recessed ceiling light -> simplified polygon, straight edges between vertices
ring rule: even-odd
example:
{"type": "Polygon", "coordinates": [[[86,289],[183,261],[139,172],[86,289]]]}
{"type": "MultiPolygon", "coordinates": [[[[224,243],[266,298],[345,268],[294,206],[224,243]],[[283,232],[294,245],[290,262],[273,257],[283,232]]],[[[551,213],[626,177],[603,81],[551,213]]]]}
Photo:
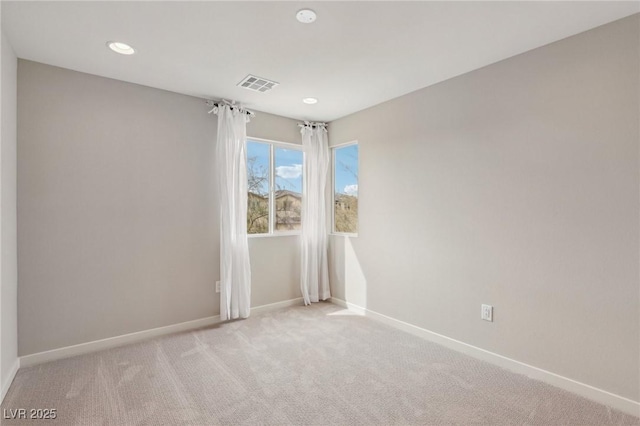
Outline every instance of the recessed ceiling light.
{"type": "Polygon", "coordinates": [[[309,9],[302,9],[296,13],[296,18],[299,22],[307,24],[315,21],[317,16],[316,15],[316,14],[313,10],[309,9]]]}
{"type": "Polygon", "coordinates": [[[302,101],[306,104],[315,104],[319,101],[315,98],[309,97],[308,98],[304,98],[302,101]]]}
{"type": "Polygon", "coordinates": [[[107,46],[113,51],[120,54],[127,55],[131,55],[135,53],[135,49],[129,45],[125,43],[113,41],[109,41],[111,42],[107,42],[107,46]]]}

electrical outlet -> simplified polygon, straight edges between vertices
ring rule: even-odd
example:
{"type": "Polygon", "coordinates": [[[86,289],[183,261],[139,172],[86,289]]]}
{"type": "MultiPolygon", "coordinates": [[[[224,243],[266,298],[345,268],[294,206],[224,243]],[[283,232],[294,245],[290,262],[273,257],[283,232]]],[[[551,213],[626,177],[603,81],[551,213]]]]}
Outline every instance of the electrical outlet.
{"type": "Polygon", "coordinates": [[[490,305],[481,304],[481,319],[492,322],[493,320],[493,307],[490,305]]]}
{"type": "Polygon", "coordinates": [[[221,282],[220,281],[216,281],[215,288],[216,293],[220,293],[221,290],[220,289],[221,282]]]}

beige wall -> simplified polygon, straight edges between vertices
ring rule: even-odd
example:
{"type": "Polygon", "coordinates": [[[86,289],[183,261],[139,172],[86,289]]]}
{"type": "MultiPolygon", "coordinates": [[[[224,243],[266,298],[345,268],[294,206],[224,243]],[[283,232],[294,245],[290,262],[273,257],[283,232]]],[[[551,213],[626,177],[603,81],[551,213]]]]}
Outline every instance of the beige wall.
{"type": "Polygon", "coordinates": [[[383,314],[637,401],[640,400],[639,187],[639,19],[636,15],[461,76],[330,123],[331,144],[360,140],[359,236],[355,238],[332,237],[332,294],[383,314]],[[480,304],[494,305],[494,323],[480,321],[480,304]]]}
{"type": "Polygon", "coordinates": [[[17,229],[16,220],[16,101],[17,79],[17,59],[7,38],[4,34],[0,33],[1,43],[1,101],[0,114],[1,118],[0,151],[0,192],[1,196],[0,205],[0,242],[1,246],[0,287],[0,385],[6,391],[13,370],[17,361],[17,259],[16,236],[17,229]]]}
{"type": "MultiPolygon", "coordinates": [[[[216,119],[200,99],[22,60],[18,63],[18,188],[19,354],[23,355],[210,316],[219,313],[219,299],[214,289],[219,276],[219,227],[214,165],[216,119]]],[[[297,237],[251,241],[253,284],[253,306],[299,297],[298,277],[290,274],[295,270],[297,237]],[[285,267],[262,260],[276,251],[285,267]]],[[[299,136],[296,121],[259,112],[247,128],[250,136],[294,142],[299,136]]]]}

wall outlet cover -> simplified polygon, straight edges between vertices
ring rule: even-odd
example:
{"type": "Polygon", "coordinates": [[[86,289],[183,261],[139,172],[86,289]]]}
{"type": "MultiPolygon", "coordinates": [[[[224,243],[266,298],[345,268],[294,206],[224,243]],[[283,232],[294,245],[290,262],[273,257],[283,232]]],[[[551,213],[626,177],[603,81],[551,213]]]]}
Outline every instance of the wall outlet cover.
{"type": "Polygon", "coordinates": [[[220,281],[216,281],[215,287],[215,291],[216,293],[220,293],[221,289],[220,291],[221,282],[220,281]]]}
{"type": "Polygon", "coordinates": [[[492,322],[493,320],[493,307],[490,305],[481,304],[481,319],[492,322]]]}

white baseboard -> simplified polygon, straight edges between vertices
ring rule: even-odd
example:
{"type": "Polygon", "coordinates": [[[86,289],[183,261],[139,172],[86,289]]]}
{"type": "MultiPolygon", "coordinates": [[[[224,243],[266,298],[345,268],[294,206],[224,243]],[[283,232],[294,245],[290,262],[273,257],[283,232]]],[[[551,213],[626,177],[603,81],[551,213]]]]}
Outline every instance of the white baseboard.
{"type": "MultiPolygon", "coordinates": [[[[20,366],[25,367],[74,356],[98,351],[137,342],[151,338],[194,329],[220,323],[220,315],[209,317],[151,329],[79,344],[36,353],[19,357],[20,366]]],[[[250,308],[252,314],[257,314],[295,305],[304,303],[302,298],[298,298],[250,308]]]]}
{"type": "Polygon", "coordinates": [[[20,358],[18,357],[13,364],[9,372],[8,376],[2,383],[0,402],[1,404],[5,396],[15,377],[17,372],[21,365],[20,358]]]}
{"type": "Polygon", "coordinates": [[[579,395],[594,401],[614,408],[634,416],[640,417],[640,402],[635,401],[592,386],[522,362],[515,360],[422,328],[387,316],[336,298],[332,298],[331,302],[337,305],[417,336],[481,360],[546,383],[579,395]]]}
{"type": "Polygon", "coordinates": [[[271,311],[287,307],[299,305],[303,306],[304,302],[302,297],[297,298],[274,303],[250,308],[252,314],[257,314],[271,311]]]}
{"type": "Polygon", "coordinates": [[[155,337],[215,324],[220,322],[220,315],[190,321],[141,331],[113,337],[93,341],[22,356],[20,358],[22,367],[26,367],[51,361],[88,353],[120,346],[127,344],[149,339],[155,337]]]}

